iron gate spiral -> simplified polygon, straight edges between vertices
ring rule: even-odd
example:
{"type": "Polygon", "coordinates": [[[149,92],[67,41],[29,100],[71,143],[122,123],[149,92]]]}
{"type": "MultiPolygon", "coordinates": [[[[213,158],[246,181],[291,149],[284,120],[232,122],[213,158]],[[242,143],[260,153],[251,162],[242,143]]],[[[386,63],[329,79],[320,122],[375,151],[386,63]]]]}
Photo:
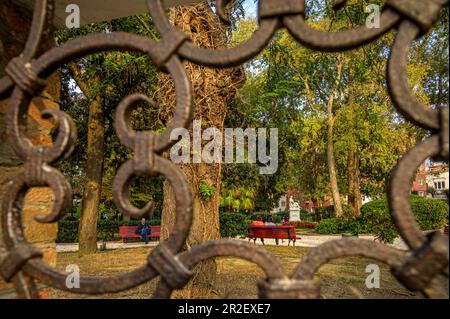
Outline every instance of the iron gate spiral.
{"type": "MultiPolygon", "coordinates": [[[[18,296],[22,298],[38,298],[35,281],[66,291],[95,295],[117,292],[133,288],[161,276],[153,298],[169,298],[173,290],[181,288],[189,281],[194,266],[204,260],[220,256],[238,257],[254,263],[264,271],[266,278],[258,283],[259,298],[320,298],[320,282],[313,278],[319,267],[333,259],[348,256],[363,256],[386,263],[400,282],[409,290],[423,293],[427,298],[448,298],[446,290],[437,279],[438,275],[448,276],[449,249],[448,239],[440,231],[425,235],[419,229],[412,214],[409,199],[410,181],[419,165],[429,156],[449,162],[449,106],[433,109],[420,103],[414,96],[409,86],[406,69],[409,50],[414,40],[426,33],[435,23],[442,8],[448,4],[448,0],[387,0],[381,15],[379,28],[370,29],[364,26],[337,32],[322,32],[309,27],[305,19],[305,0],[259,0],[258,29],[246,42],[229,49],[212,50],[196,47],[185,34],[170,24],[161,0],[147,0],[148,9],[161,38],[159,42],[128,33],[92,34],[67,42],[36,57],[38,45],[53,11],[53,0],[36,0],[30,34],[22,54],[10,61],[5,70],[6,75],[0,79],[0,98],[9,98],[6,122],[8,142],[24,163],[24,172],[8,184],[1,213],[1,225],[8,256],[0,263],[0,274],[5,281],[14,283],[18,296]],[[210,241],[181,252],[192,222],[193,215],[191,190],[181,171],[161,155],[176,142],[169,139],[171,130],[177,127],[188,128],[193,112],[192,87],[181,62],[185,60],[204,66],[223,68],[240,65],[254,57],[266,47],[276,31],[284,27],[299,43],[314,50],[327,51],[341,51],[354,49],[374,41],[392,29],[398,30],[391,50],[386,74],[389,92],[395,106],[408,120],[430,132],[430,137],[405,154],[392,173],[388,193],[389,208],[396,227],[410,249],[407,254],[380,243],[359,239],[349,238],[328,242],[309,251],[299,264],[291,277],[284,275],[280,262],[265,249],[244,242],[224,240],[210,241]],[[66,275],[47,266],[41,259],[43,254],[25,240],[21,218],[24,197],[30,187],[49,186],[54,193],[54,204],[50,214],[35,219],[41,223],[54,223],[61,219],[72,203],[72,190],[62,173],[51,165],[71,155],[76,139],[76,129],[73,121],[66,113],[56,110],[43,110],[43,116],[54,118],[58,124],[57,136],[51,146],[34,146],[22,133],[31,99],[42,91],[46,84],[46,78],[65,63],[89,54],[111,50],[126,50],[147,54],[158,68],[170,74],[174,79],[177,96],[177,102],[173,120],[162,135],[151,132],[135,132],[128,126],[131,109],[140,101],[152,102],[148,97],[138,94],[129,95],[118,106],[114,126],[122,143],[134,151],[134,158],[123,164],[118,171],[113,184],[113,195],[116,206],[131,216],[137,217],[146,212],[130,205],[127,189],[129,179],[133,176],[164,176],[173,187],[176,201],[176,222],[169,239],[159,244],[149,255],[145,266],[123,275],[105,278],[85,277],[80,278],[80,288],[66,288],[66,275]]],[[[229,23],[225,14],[225,7],[231,0],[217,0],[217,13],[224,23],[229,23]]]]}

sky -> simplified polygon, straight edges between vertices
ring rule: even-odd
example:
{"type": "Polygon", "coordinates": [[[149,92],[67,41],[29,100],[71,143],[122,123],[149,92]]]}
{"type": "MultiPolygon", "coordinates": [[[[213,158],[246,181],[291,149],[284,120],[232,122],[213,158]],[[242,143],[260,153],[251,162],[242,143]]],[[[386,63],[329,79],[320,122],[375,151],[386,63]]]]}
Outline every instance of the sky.
{"type": "Polygon", "coordinates": [[[250,16],[256,17],[257,5],[258,4],[254,1],[256,0],[247,0],[244,2],[244,6],[245,12],[246,17],[252,17],[250,16]]]}

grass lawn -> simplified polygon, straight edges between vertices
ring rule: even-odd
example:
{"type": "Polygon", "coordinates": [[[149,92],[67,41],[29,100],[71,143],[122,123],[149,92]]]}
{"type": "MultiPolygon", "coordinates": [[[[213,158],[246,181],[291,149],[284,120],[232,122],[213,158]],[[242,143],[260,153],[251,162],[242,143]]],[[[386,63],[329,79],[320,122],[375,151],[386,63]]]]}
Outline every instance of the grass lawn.
{"type": "Polygon", "coordinates": [[[308,228],[295,228],[297,234],[298,233],[316,233],[314,229],[308,228]]]}
{"type": "MultiPolygon", "coordinates": [[[[418,298],[422,296],[410,292],[401,286],[390,273],[389,269],[383,264],[379,264],[381,271],[380,289],[366,289],[365,284],[365,279],[368,274],[364,272],[367,265],[376,262],[365,258],[351,257],[336,260],[322,267],[317,274],[322,283],[322,298],[418,298]]],[[[82,276],[111,276],[127,272],[145,264],[146,257],[152,248],[151,247],[102,251],[94,255],[79,257],[77,253],[59,253],[57,268],[63,272],[68,264],[78,264],[82,276]]],[[[263,277],[263,272],[254,264],[235,258],[223,258],[217,259],[218,267],[218,276],[215,284],[210,293],[210,298],[234,298],[238,299],[251,298],[256,298],[257,294],[256,282],[263,277]]],[[[286,274],[291,274],[302,257],[310,248],[277,246],[266,246],[269,251],[280,259],[286,274]]],[[[149,298],[156,285],[156,280],[128,291],[101,296],[101,298],[149,298]]],[[[51,297],[56,298],[99,298],[99,296],[87,296],[52,290],[51,297]]],[[[195,297],[195,295],[186,295],[186,292],[176,292],[173,297],[180,298],[195,297]]],[[[442,279],[448,290],[448,280],[442,279]]]]}

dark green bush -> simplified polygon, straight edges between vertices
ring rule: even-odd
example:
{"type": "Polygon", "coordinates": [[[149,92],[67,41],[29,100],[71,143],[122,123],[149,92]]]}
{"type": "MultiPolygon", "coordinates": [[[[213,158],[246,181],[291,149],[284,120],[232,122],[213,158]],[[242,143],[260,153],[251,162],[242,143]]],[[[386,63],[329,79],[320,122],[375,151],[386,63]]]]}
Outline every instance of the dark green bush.
{"type": "Polygon", "coordinates": [[[118,221],[105,220],[101,220],[98,222],[97,235],[98,240],[107,241],[111,241],[115,240],[115,236],[118,232],[119,227],[122,223],[118,221]]]}
{"type": "Polygon", "coordinates": [[[282,220],[286,217],[289,217],[289,211],[285,210],[286,211],[281,211],[274,214],[276,216],[280,217],[281,221],[282,220]]]}
{"type": "MultiPolygon", "coordinates": [[[[368,230],[375,235],[381,240],[387,243],[392,243],[398,235],[397,229],[393,223],[391,217],[386,199],[380,199],[367,203],[363,206],[361,211],[362,215],[362,219],[368,230]]],[[[411,195],[411,209],[419,227],[423,230],[430,230],[441,229],[447,221],[449,208],[446,201],[426,199],[419,196],[411,195]]]]}
{"type": "Polygon", "coordinates": [[[361,234],[368,233],[368,228],[364,222],[361,218],[352,218],[350,219],[346,219],[343,221],[341,231],[344,233],[349,233],[353,235],[354,236],[361,234]]]}
{"type": "Polygon", "coordinates": [[[58,223],[58,230],[56,242],[61,243],[71,243],[78,242],[78,226],[79,222],[75,220],[67,220],[63,219],[65,220],[60,220],[58,223]]]}
{"type": "Polygon", "coordinates": [[[367,228],[364,224],[361,218],[354,218],[350,219],[340,218],[331,218],[329,219],[325,219],[321,220],[319,224],[316,228],[316,231],[321,234],[336,234],[349,233],[355,236],[367,232],[367,228]]]}
{"type": "Polygon", "coordinates": [[[314,222],[314,214],[309,212],[305,210],[300,210],[300,218],[302,221],[313,222],[314,222]]]}
{"type": "MultiPolygon", "coordinates": [[[[318,222],[322,220],[322,219],[326,219],[335,218],[334,208],[334,204],[329,206],[325,206],[316,208],[314,213],[313,214],[313,221],[318,222]]],[[[351,210],[349,206],[345,204],[342,204],[343,216],[350,216],[351,214],[351,210]]]]}
{"type": "Polygon", "coordinates": [[[329,218],[327,219],[322,219],[316,228],[316,232],[320,234],[337,234],[340,232],[341,226],[341,220],[340,220],[336,218],[329,218]]]}
{"type": "Polygon", "coordinates": [[[277,224],[281,224],[282,222],[282,217],[275,215],[274,217],[273,215],[273,219],[272,217],[274,223],[277,224]]]}
{"type": "Polygon", "coordinates": [[[246,214],[240,213],[227,212],[219,213],[220,232],[222,238],[230,237],[243,236],[248,233],[248,227],[251,221],[246,214]]]}
{"type": "Polygon", "coordinates": [[[157,218],[155,218],[150,220],[149,219],[148,224],[152,226],[156,226],[161,225],[161,219],[157,218]]]}

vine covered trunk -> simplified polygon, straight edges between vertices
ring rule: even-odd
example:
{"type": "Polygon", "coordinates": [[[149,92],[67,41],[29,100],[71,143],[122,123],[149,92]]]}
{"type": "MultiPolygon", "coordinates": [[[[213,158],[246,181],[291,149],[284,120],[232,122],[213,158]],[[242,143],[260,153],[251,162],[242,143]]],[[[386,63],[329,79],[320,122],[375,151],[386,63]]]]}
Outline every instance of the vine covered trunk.
{"type": "MultiPolygon", "coordinates": [[[[194,95],[194,119],[201,121],[201,128],[216,128],[223,133],[224,123],[228,105],[234,97],[237,90],[243,83],[243,72],[241,68],[215,69],[199,66],[186,62],[185,69],[191,81],[194,95]]],[[[179,165],[192,189],[193,197],[193,224],[188,238],[186,242],[186,249],[210,240],[220,239],[219,222],[219,200],[222,164],[218,163],[209,164],[203,163],[192,163],[192,152],[191,155],[191,163],[179,165]],[[199,189],[200,183],[207,184],[215,189],[214,193],[208,198],[202,197],[199,189]]],[[[170,11],[171,19],[175,25],[187,33],[195,44],[205,48],[216,49],[227,45],[227,31],[205,2],[195,6],[185,7],[179,7],[170,11]]],[[[182,292],[183,297],[210,297],[217,271],[215,259],[211,259],[198,265],[194,270],[194,274],[191,280],[182,292]]],[[[175,207],[173,189],[169,184],[165,182],[162,221],[161,240],[167,239],[175,219],[175,207]]],[[[169,77],[163,74],[159,78],[157,97],[166,112],[165,121],[169,120],[176,99],[173,84],[169,77]]],[[[189,131],[192,138],[192,126],[189,131]]],[[[203,146],[208,141],[202,141],[203,146]]]]}

